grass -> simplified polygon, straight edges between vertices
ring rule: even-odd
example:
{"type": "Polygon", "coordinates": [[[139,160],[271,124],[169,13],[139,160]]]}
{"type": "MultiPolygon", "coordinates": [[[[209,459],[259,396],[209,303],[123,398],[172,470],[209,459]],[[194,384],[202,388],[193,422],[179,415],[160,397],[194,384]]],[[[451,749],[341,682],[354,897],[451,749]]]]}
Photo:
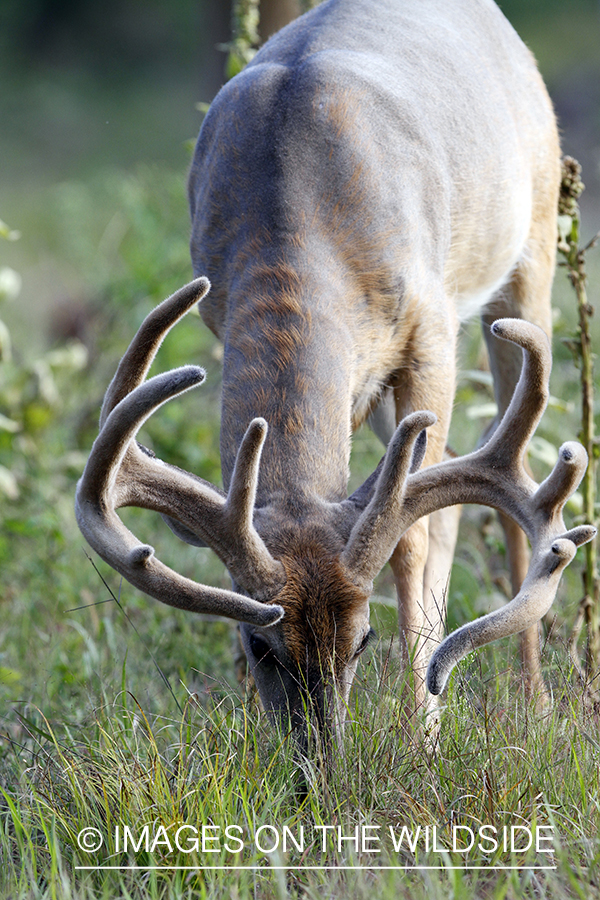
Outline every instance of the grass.
{"type": "Polygon", "coordinates": [[[394,713],[402,685],[395,665],[376,651],[361,672],[362,689],[334,771],[325,775],[316,764],[304,767],[311,788],[301,804],[293,788],[298,766],[288,739],[272,732],[250,698],[226,690],[219,701],[205,705],[189,695],[183,710],[150,715],[124,687],[108,704],[95,708],[80,728],[52,726],[38,710],[22,718],[32,749],[29,765],[14,785],[4,789],[3,878],[11,897],[256,897],[318,896],[447,897],[595,896],[600,860],[598,841],[600,782],[596,717],[582,712],[583,703],[567,677],[555,695],[554,709],[541,718],[531,713],[513,677],[460,669],[450,689],[438,746],[434,749],[405,742],[394,713]],[[535,827],[556,840],[540,845],[551,853],[520,850],[535,827]],[[503,829],[521,825],[516,852],[503,852],[503,829]],[[452,852],[452,827],[462,848],[471,828],[478,842],[470,853],[452,852]],[[77,843],[91,827],[90,840],[103,839],[102,847],[84,852],[77,843]],[[410,832],[414,847],[397,846],[403,826],[410,832]],[[497,828],[499,848],[488,839],[497,832],[478,833],[484,824],[497,828]],[[191,872],[176,867],[207,866],[191,872]]]}
{"type": "MultiPolygon", "coordinates": [[[[47,189],[42,210],[25,205],[17,223],[22,241],[6,247],[9,264],[26,271],[43,246],[69,289],[70,305],[84,316],[79,336],[87,350],[87,366],[73,370],[39,344],[27,347],[28,323],[12,308],[14,362],[3,369],[0,394],[22,426],[19,432],[0,432],[0,462],[15,474],[19,495],[2,499],[0,637],[0,897],[21,898],[344,898],[551,898],[600,896],[600,745],[597,713],[583,702],[582,688],[572,671],[567,645],[582,587],[577,561],[570,566],[546,629],[544,664],[555,702],[545,715],[535,715],[522,693],[514,638],[464,661],[452,677],[435,749],[406,740],[399,719],[398,700],[404,689],[397,659],[395,611],[382,601],[372,605],[379,642],[361,666],[351,701],[351,719],[334,772],[325,775],[316,761],[303,767],[310,789],[302,801],[295,789],[299,764],[285,734],[276,734],[235,678],[236,630],[230,623],[170,610],[134,591],[103,564],[89,562],[72,511],[74,487],[95,432],[101,396],[121,353],[146,311],[189,277],[183,171],[145,166],[125,176],[114,171],[47,189]],[[513,826],[554,827],[554,854],[473,849],[467,856],[451,850],[452,826],[513,826]],[[261,827],[264,841],[305,832],[305,847],[260,851],[252,838],[261,827]],[[205,833],[205,848],[177,850],[173,836],[182,824],[205,833]],[[341,827],[343,837],[372,825],[364,852],[329,829],[323,850],[321,826],[341,827]],[[129,827],[137,845],[147,825],[150,844],[124,850],[115,845],[115,827],[129,827]],[[83,852],[76,839],[84,828],[98,828],[104,844],[97,852],[83,852]],[[239,870],[179,870],[146,867],[200,864],[254,866],[239,870]],[[393,849],[402,826],[421,837],[414,848],[393,849]],[[427,848],[424,829],[435,825],[443,852],[427,848]],[[242,828],[243,849],[232,835],[225,848],[225,826],[242,828]],[[87,871],[76,868],[111,864],[147,868],[87,871]],[[490,869],[490,864],[540,867],[550,863],[557,868],[490,869]],[[461,871],[465,861],[488,868],[461,871]]],[[[156,370],[197,360],[210,369],[206,386],[163,409],[148,425],[143,439],[162,457],[219,482],[218,426],[219,354],[214,340],[195,318],[187,316],[162,347],[156,370]]],[[[503,542],[496,522],[486,510],[466,509],[450,594],[448,629],[502,601],[505,579],[503,542]]],[[[574,304],[559,273],[556,286],[555,361],[551,389],[557,399],[543,418],[535,467],[540,478],[548,470],[548,450],[577,434],[578,383],[570,352],[560,342],[575,326],[574,304]]],[[[463,411],[485,407],[491,396],[485,375],[471,376],[481,365],[478,325],[463,334],[463,362],[452,441],[461,453],[474,446],[485,424],[463,411]]],[[[152,515],[128,510],[131,527],[156,547],[159,556],[184,574],[226,587],[227,574],[210,552],[181,545],[152,515]]],[[[366,429],[356,436],[353,469],[356,483],[374,466],[382,450],[366,429]]],[[[394,596],[390,574],[384,571],[374,590],[383,599],[394,596]]],[[[600,279],[600,266],[590,259],[590,298],[600,279]]]]}

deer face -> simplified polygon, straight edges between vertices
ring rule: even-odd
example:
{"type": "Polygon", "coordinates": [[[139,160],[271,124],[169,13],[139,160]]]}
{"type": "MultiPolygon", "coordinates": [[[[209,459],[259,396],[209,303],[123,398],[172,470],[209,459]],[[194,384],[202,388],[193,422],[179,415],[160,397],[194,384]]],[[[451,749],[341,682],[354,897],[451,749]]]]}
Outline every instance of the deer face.
{"type": "Polygon", "coordinates": [[[369,594],[350,580],[339,561],[316,543],[301,547],[301,552],[282,560],[286,575],[285,585],[273,600],[285,610],[283,619],[274,626],[265,628],[242,623],[240,627],[243,645],[264,709],[284,729],[291,726],[301,746],[306,742],[307,714],[326,739],[332,731],[339,734],[346,717],[349,693],[359,658],[366,648],[373,633],[369,623],[369,594]]]}

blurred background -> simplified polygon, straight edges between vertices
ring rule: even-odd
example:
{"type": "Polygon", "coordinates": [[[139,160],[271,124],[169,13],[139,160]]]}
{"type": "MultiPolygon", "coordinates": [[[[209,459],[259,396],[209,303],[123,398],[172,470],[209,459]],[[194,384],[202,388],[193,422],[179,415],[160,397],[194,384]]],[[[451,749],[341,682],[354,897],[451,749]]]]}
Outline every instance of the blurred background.
{"type": "MultiPolygon", "coordinates": [[[[202,117],[196,104],[210,101],[224,80],[226,54],[223,47],[231,37],[231,10],[227,0],[65,0],[2,0],[0,7],[0,218],[23,234],[21,242],[1,247],[3,262],[21,271],[23,282],[19,305],[4,314],[21,334],[25,315],[27,343],[33,348],[79,327],[67,315],[85,317],[79,305],[93,299],[97,288],[68,239],[58,246],[65,217],[81,215],[96,222],[78,220],[71,244],[78,244],[91,226],[98,239],[118,244],[118,222],[105,231],[118,207],[98,208],[100,200],[87,199],[95,207],[77,210],[63,208],[77,202],[75,185],[88,185],[151,165],[181,172],[182,192],[189,155],[188,143],[196,136],[202,117]]],[[[502,0],[501,7],[537,57],[557,110],[565,151],[581,160],[587,190],[582,201],[585,235],[600,228],[600,5],[598,0],[502,0]]],[[[296,0],[275,0],[270,9],[285,9],[296,0]]],[[[186,231],[185,210],[176,228],[186,231]]]]}

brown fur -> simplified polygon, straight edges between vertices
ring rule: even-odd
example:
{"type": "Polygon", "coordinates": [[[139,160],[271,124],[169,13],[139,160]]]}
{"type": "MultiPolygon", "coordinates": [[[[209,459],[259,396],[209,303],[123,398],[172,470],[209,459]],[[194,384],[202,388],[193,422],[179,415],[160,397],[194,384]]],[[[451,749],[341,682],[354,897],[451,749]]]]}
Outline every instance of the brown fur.
{"type": "Polygon", "coordinates": [[[293,555],[281,557],[286,574],[286,585],[274,601],[285,608],[283,624],[286,646],[300,671],[315,670],[341,672],[355,653],[355,614],[368,602],[368,595],[349,581],[335,556],[325,550],[322,542],[313,540],[307,543],[296,542],[293,555]]]}

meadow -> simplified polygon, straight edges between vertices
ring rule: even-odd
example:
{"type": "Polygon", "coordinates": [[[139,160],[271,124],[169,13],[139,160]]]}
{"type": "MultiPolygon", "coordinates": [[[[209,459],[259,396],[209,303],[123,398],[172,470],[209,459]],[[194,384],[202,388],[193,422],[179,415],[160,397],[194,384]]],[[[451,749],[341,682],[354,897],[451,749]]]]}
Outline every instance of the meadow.
{"type": "MultiPolygon", "coordinates": [[[[574,647],[573,628],[582,592],[582,550],[567,570],[554,605],[543,624],[543,666],[553,703],[538,713],[522,691],[516,638],[493,644],[458,664],[443,700],[439,737],[434,745],[409,738],[403,727],[399,700],[408,687],[400,670],[392,579],[386,568],[376,584],[371,618],[378,638],[362,659],[351,697],[348,727],[333,770],[325,770],[318,757],[299,763],[290,740],[267,722],[242,671],[236,627],[227,621],[174,611],[137,592],[90,552],[76,527],[73,511],[74,489],[94,437],[103,393],[124,350],[147,311],[191,277],[185,186],[188,151],[179,146],[176,162],[101,167],[37,184],[35,200],[5,192],[8,241],[0,238],[0,265],[30,278],[23,307],[17,277],[0,283],[0,486],[0,897],[21,900],[116,898],[262,898],[405,898],[415,900],[600,897],[600,709],[590,696],[598,673],[577,671],[573,659],[585,661],[585,629],[574,647]],[[46,300],[55,282],[65,294],[49,315],[46,300]],[[297,793],[299,767],[308,789],[297,793]]],[[[219,423],[220,346],[196,315],[188,315],[164,341],[153,372],[196,361],[208,370],[205,385],[163,408],[148,424],[141,439],[162,458],[220,484],[219,423]]],[[[505,601],[508,588],[502,533],[493,512],[466,507],[447,601],[448,631],[505,601]]],[[[578,327],[575,297],[561,268],[555,279],[552,398],[530,450],[537,479],[549,471],[559,444],[576,436],[580,427],[579,375],[569,344],[578,327]]],[[[459,454],[474,448],[492,413],[492,392],[477,322],[461,333],[461,368],[450,443],[459,454]]],[[[154,515],[129,509],[123,517],[166,563],[191,578],[227,588],[228,576],[212,552],[183,545],[154,515]]],[[[351,489],[377,464],[383,449],[367,428],[355,435],[351,489]]],[[[600,251],[588,253],[589,299],[597,302],[600,288],[600,251]]],[[[577,496],[566,511],[569,526],[582,513],[577,496]]],[[[599,318],[593,319],[593,344],[600,346],[599,318]]]]}

